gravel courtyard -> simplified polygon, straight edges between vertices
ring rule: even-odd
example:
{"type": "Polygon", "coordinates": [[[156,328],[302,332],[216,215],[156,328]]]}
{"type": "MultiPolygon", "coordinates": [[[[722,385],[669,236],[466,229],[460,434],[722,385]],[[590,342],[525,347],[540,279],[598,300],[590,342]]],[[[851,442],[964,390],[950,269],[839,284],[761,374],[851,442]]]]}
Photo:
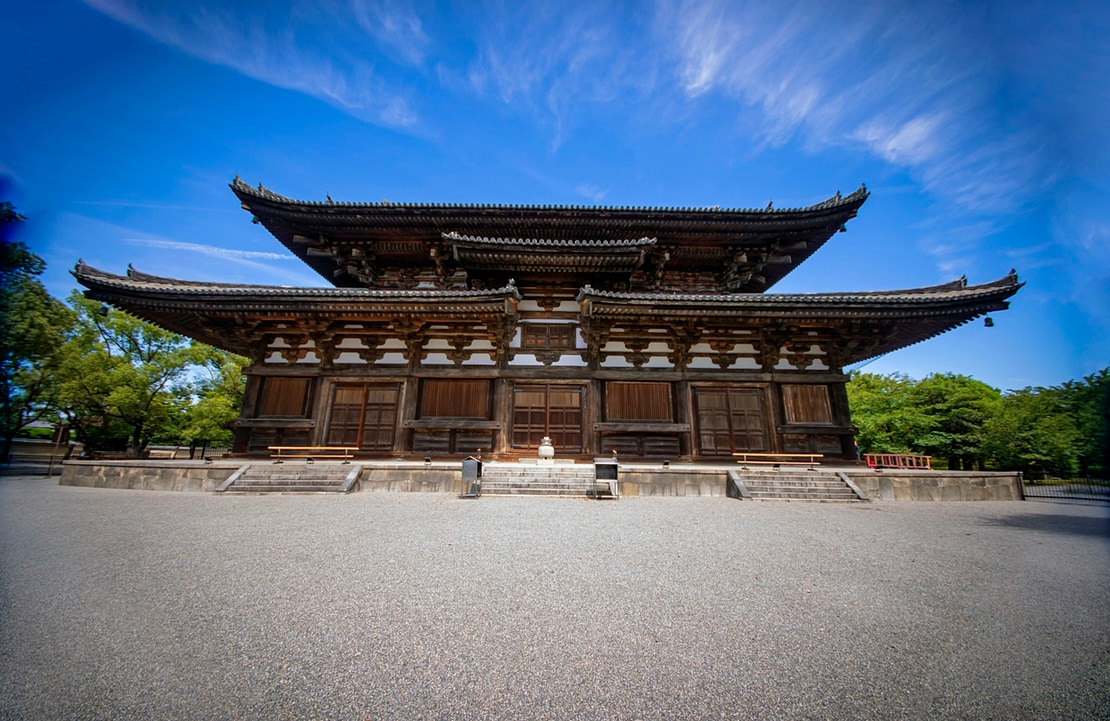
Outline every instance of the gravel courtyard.
{"type": "Polygon", "coordinates": [[[512,497],[465,500],[433,494],[364,493],[347,496],[253,497],[61,487],[46,479],[0,479],[0,719],[530,719],[901,718],[1047,719],[1110,718],[1110,513],[1106,506],[1042,502],[817,504],[742,502],[725,498],[626,498],[615,502],[512,497]]]}

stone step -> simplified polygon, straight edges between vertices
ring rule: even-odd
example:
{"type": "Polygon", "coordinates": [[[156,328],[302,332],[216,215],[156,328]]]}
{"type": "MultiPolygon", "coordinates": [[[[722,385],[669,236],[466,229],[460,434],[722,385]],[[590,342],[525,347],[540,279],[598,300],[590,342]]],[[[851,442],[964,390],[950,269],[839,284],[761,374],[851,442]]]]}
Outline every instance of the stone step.
{"type": "Polygon", "coordinates": [[[523,477],[550,478],[593,479],[595,475],[594,467],[562,469],[557,467],[549,469],[532,467],[514,468],[507,468],[497,467],[491,468],[487,466],[482,471],[483,478],[512,478],[523,477]]]}
{"type": "Polygon", "coordinates": [[[238,487],[237,483],[223,492],[227,494],[251,495],[284,494],[288,493],[297,494],[309,494],[313,493],[326,494],[341,493],[341,486],[325,486],[293,485],[276,487],[260,486],[238,487]]]}
{"type": "Polygon", "coordinates": [[[253,477],[272,477],[276,478],[285,477],[298,477],[302,476],[321,477],[346,477],[351,471],[351,467],[337,468],[328,468],[316,469],[310,468],[288,469],[264,467],[259,469],[252,469],[245,475],[249,475],[253,477]]]}
{"type": "MultiPolygon", "coordinates": [[[[582,498],[594,496],[592,489],[576,489],[568,487],[560,489],[544,489],[523,487],[519,488],[483,489],[482,496],[523,496],[546,497],[567,497],[582,498]]],[[[598,492],[597,495],[609,495],[606,493],[598,492]]]]}
{"type": "Polygon", "coordinates": [[[560,488],[566,486],[570,486],[586,488],[604,484],[596,484],[593,479],[589,480],[562,481],[556,480],[491,480],[483,477],[482,482],[482,488],[509,487],[560,488]]]}
{"type": "Polygon", "coordinates": [[[585,497],[597,495],[608,495],[609,489],[607,485],[585,484],[494,484],[488,485],[483,482],[482,495],[519,495],[540,496],[585,497]]]}
{"type": "Polygon", "coordinates": [[[787,493],[805,495],[819,495],[824,494],[843,495],[855,497],[855,493],[851,489],[843,488],[819,487],[775,486],[756,486],[748,486],[749,492],[753,494],[760,493],[766,495],[779,493],[783,494],[787,493]]]}
{"type": "Polygon", "coordinates": [[[860,500],[854,491],[840,478],[828,474],[763,472],[745,474],[740,477],[753,500],[767,500],[831,502],[855,502],[860,500]]]}
{"type": "Polygon", "coordinates": [[[594,483],[594,478],[565,478],[565,479],[545,477],[511,477],[493,478],[483,475],[482,480],[483,484],[491,484],[495,483],[508,484],[542,484],[546,483],[553,484],[579,484],[594,483]]]}
{"type": "Polygon", "coordinates": [[[237,484],[246,483],[246,481],[255,481],[255,483],[269,484],[272,483],[277,484],[284,483],[291,480],[310,480],[315,481],[319,480],[331,484],[342,484],[346,479],[346,475],[340,476],[311,476],[306,474],[302,476],[240,476],[239,480],[234,481],[237,484]]]}
{"type": "Polygon", "coordinates": [[[754,497],[759,496],[809,497],[834,497],[857,498],[856,494],[849,489],[808,489],[786,488],[757,488],[748,488],[750,494],[754,497]]]}
{"type": "Polygon", "coordinates": [[[312,478],[296,479],[273,480],[255,479],[244,479],[240,478],[232,487],[239,488],[255,487],[268,488],[277,488],[289,486],[339,487],[343,483],[330,479],[316,479],[312,478]]]}
{"type": "Polygon", "coordinates": [[[289,463],[289,464],[250,465],[222,492],[234,494],[293,494],[344,493],[347,479],[352,472],[358,472],[361,466],[336,463],[330,464],[289,463]]]}

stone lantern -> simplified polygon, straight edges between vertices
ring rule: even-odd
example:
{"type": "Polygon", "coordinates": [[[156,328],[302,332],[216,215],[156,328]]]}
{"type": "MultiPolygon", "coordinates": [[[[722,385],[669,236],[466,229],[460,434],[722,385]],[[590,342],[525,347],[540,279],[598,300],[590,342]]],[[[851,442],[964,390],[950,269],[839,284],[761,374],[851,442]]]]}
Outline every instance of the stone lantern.
{"type": "Polygon", "coordinates": [[[538,449],[538,465],[552,465],[554,461],[554,448],[550,437],[544,437],[538,449]]]}

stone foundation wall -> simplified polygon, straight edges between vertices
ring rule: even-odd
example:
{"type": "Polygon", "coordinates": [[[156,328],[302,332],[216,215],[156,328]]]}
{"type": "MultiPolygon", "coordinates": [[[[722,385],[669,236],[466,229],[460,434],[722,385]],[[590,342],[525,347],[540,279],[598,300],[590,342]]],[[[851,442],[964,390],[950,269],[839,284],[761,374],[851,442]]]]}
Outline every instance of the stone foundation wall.
{"type": "Polygon", "coordinates": [[[444,464],[436,463],[429,467],[406,465],[394,465],[386,463],[364,466],[356,487],[358,491],[426,492],[439,493],[463,493],[461,464],[444,464]]]}
{"type": "Polygon", "coordinates": [[[873,500],[894,501],[1010,501],[1023,499],[1019,472],[909,471],[885,469],[881,471],[851,471],[845,472],[859,488],[873,500]]]}
{"type": "Polygon", "coordinates": [[[725,496],[726,471],[719,468],[684,468],[680,471],[664,469],[652,469],[621,467],[619,472],[621,493],[626,496],[670,496],[674,497],[725,496]]]}
{"type": "MultiPolygon", "coordinates": [[[[847,476],[874,501],[965,501],[1022,500],[1020,477],[1018,473],[937,471],[915,471],[844,469],[847,476]]],[[[245,462],[220,460],[213,463],[187,461],[128,460],[124,461],[68,461],[63,466],[60,485],[139,490],[184,491],[214,491],[245,462]]],[[[693,467],[671,468],[631,465],[620,467],[621,494],[627,496],[712,497],[725,495],[726,467],[693,467]]],[[[384,462],[365,465],[355,491],[419,492],[456,494],[464,492],[460,464],[448,463],[421,464],[384,462]]]]}
{"type": "Polygon", "coordinates": [[[229,477],[241,464],[224,462],[207,464],[202,461],[170,461],[134,460],[130,461],[67,461],[63,466],[59,485],[120,489],[169,491],[213,491],[229,477]]]}

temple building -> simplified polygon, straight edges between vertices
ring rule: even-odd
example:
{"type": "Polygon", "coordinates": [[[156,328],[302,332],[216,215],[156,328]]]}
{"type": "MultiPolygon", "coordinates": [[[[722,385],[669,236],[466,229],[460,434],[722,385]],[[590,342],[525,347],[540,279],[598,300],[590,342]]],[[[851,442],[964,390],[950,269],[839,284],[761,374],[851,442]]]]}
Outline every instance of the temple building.
{"type": "Polygon", "coordinates": [[[1021,285],[1014,272],[987,284],[950,283],[901,291],[779,294],[770,289],[846,226],[869,196],[866,188],[807,207],[791,209],[664,208],[316,202],[295,200],[235,178],[230,187],[254,220],[327,281],[327,287],[302,288],[198,282],[153,276],[131,269],[122,277],[79,263],[73,273],[90,296],[160,326],[249,358],[245,399],[235,432],[235,454],[262,455],[273,445],[355,446],[365,458],[458,457],[481,451],[494,460],[535,455],[543,437],[550,437],[560,458],[586,458],[618,452],[621,459],[721,460],[736,452],[820,453],[831,459],[852,457],[854,432],[847,400],[845,367],[936,336],[985,314],[1005,309],[1021,285]]]}

